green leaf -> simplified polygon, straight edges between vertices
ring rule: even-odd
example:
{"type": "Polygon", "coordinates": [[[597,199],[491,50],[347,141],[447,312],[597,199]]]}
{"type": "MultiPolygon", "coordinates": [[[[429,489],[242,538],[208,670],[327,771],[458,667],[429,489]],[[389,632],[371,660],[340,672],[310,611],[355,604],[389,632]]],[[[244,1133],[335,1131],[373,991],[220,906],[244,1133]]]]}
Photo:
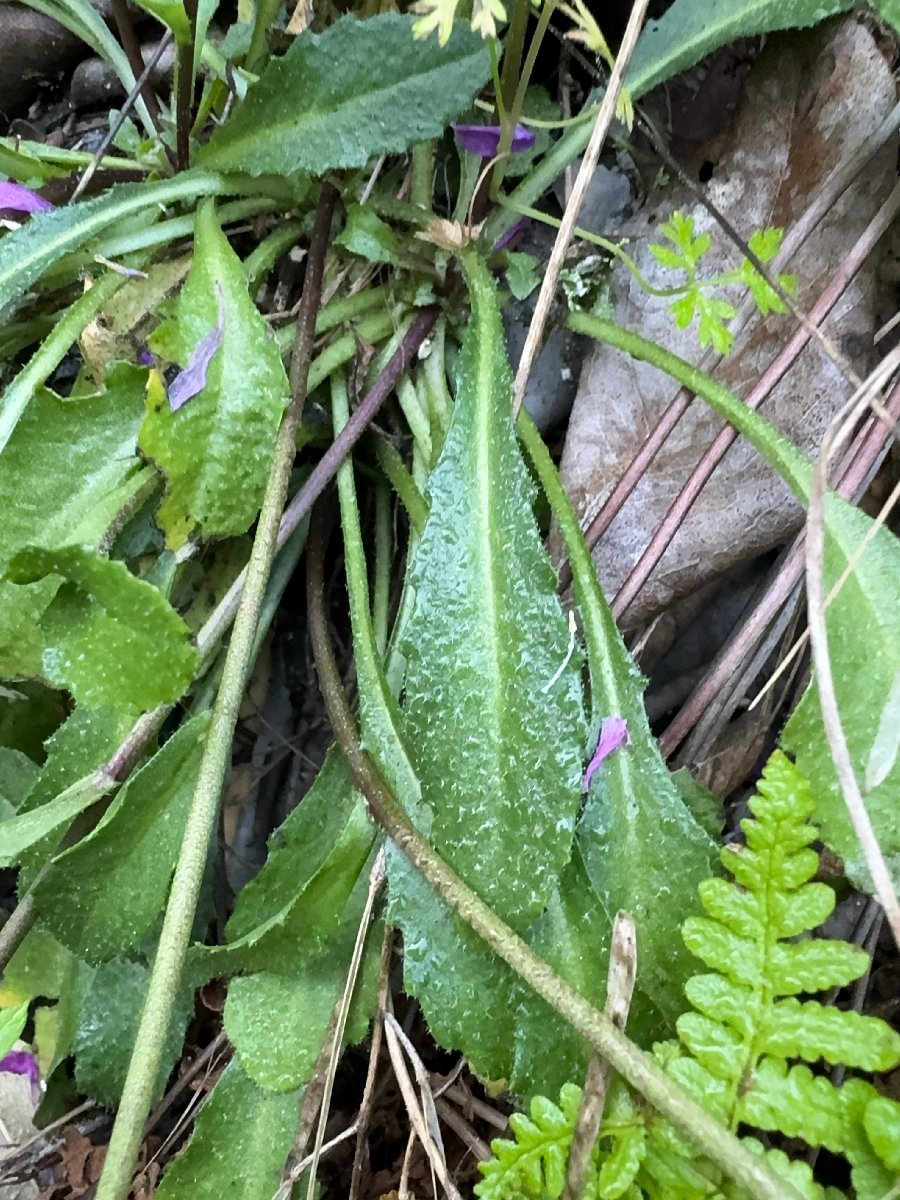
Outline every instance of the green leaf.
{"type": "Polygon", "coordinates": [[[196,529],[205,537],[245,533],[257,516],[269,471],[273,450],[289,389],[278,346],[248,295],[244,268],[220,230],[212,204],[206,204],[197,215],[192,268],[179,297],[175,319],[156,334],[185,366],[198,343],[216,327],[224,308],[224,337],[209,366],[205,389],[173,413],[158,378],[148,392],[146,416],[138,438],[142,450],[166,475],[167,494],[157,516],[171,549],[178,549],[196,529]]]}
{"type": "Polygon", "coordinates": [[[319,36],[308,31],[298,36],[284,57],[271,60],[258,83],[251,87],[241,107],[198,154],[199,163],[222,170],[291,175],[303,171],[320,176],[330,169],[361,167],[374,155],[400,153],[413,143],[440,136],[450,119],[466,108],[490,74],[489,57],[481,38],[463,22],[456,22],[449,42],[442,48],[434,38],[416,42],[412,34],[413,16],[384,12],[363,22],[346,15],[319,36]]]}
{"type": "MultiPolygon", "coordinates": [[[[132,1053],[148,984],[149,968],[141,963],[117,959],[95,968],[84,966],[81,971],[78,1001],[78,1020],[74,1038],[75,1076],[79,1089],[111,1109],[117,1106],[132,1053]]],[[[176,998],[173,1018],[167,1037],[154,1092],[154,1100],[161,1096],[168,1076],[180,1052],[185,1028],[194,1011],[193,993],[182,985],[176,998]]]]}
{"type": "Polygon", "coordinates": [[[188,1146],[169,1167],[155,1194],[158,1200],[270,1200],[277,1190],[296,1132],[299,1116],[300,1095],[299,1091],[274,1093],[262,1089],[242,1071],[236,1058],[226,1068],[200,1112],[188,1146]]]}
{"type": "Polygon", "coordinates": [[[654,87],[696,63],[715,50],[740,38],[791,28],[806,28],[852,7],[852,0],[675,0],[662,18],[647,22],[639,38],[626,80],[626,85],[636,100],[654,87]]]}
{"type": "Polygon", "coordinates": [[[877,1096],[870,1101],[866,1108],[864,1120],[866,1132],[875,1151],[890,1170],[900,1174],[900,1104],[884,1096],[877,1096]]]}
{"type": "Polygon", "coordinates": [[[16,811],[32,789],[40,773],[40,767],[20,750],[0,744],[0,796],[9,806],[12,812],[16,811]]]}
{"type": "Polygon", "coordinates": [[[645,999],[636,1001],[637,1011],[658,1012],[665,1028],[682,1009],[681,989],[690,972],[690,956],[681,949],[680,924],[684,913],[694,909],[697,885],[709,875],[715,846],[683,802],[651,732],[643,702],[644,681],[624,643],[607,604],[576,517],[547,450],[532,422],[522,413],[518,428],[563,536],[573,572],[576,601],[583,623],[591,683],[592,726],[595,740],[605,715],[626,717],[631,744],[613,753],[594,776],[576,836],[589,881],[605,913],[605,922],[583,946],[591,961],[600,958],[599,944],[607,945],[616,911],[623,909],[634,915],[641,952],[638,958],[636,990],[645,999]]]}
{"type": "Polygon", "coordinates": [[[480,260],[465,258],[473,310],[460,356],[457,402],[442,453],[429,481],[430,511],[412,569],[415,604],[402,640],[407,659],[404,720],[425,803],[432,808],[431,844],[505,921],[521,931],[543,910],[571,853],[575,819],[580,806],[584,731],[577,664],[571,661],[567,625],[556,595],[555,578],[532,515],[533,489],[520,456],[511,419],[511,380],[494,286],[480,260]]]}
{"type": "MultiPolygon", "coordinates": [[[[96,546],[107,536],[119,514],[148,478],[147,469],[141,471],[135,445],[142,410],[145,372],[121,364],[110,374],[105,392],[64,400],[44,388],[38,391],[23,413],[0,458],[0,507],[5,515],[0,527],[0,572],[4,571],[14,553],[27,545],[58,546],[74,543],[96,546]]],[[[0,580],[0,675],[39,675],[44,639],[38,621],[60,584],[56,576],[24,587],[0,580]]]]}
{"type": "MultiPolygon", "coordinates": [[[[457,402],[442,453],[429,481],[431,506],[410,576],[416,600],[401,643],[407,660],[403,725],[428,811],[430,842],[474,890],[517,930],[525,930],[551,897],[571,851],[575,818],[580,805],[584,731],[577,664],[571,661],[568,630],[555,593],[555,582],[532,515],[533,490],[518,450],[511,420],[511,381],[494,286],[478,258],[464,258],[473,309],[460,357],[457,402]]],[[[509,1072],[515,1022],[504,1016],[513,977],[455,917],[449,918],[427,886],[393,854],[389,862],[392,913],[404,929],[406,978],[444,1044],[462,1046],[481,1072],[509,1072]],[[485,1003],[498,1019],[484,1021],[485,1003]]]]}
{"type": "Polygon", "coordinates": [[[353,790],[343,756],[331,753],[306,797],[272,836],[267,861],[257,877],[242,890],[226,929],[228,940],[224,946],[194,949],[193,960],[205,979],[227,971],[271,970],[286,975],[299,974],[340,927],[377,836],[361,797],[353,790]]]}
{"type": "MultiPolygon", "coordinates": [[[[865,781],[886,708],[893,712],[900,666],[900,610],[894,601],[900,589],[900,545],[892,533],[831,492],[825,498],[825,543],[824,581],[826,595],[849,571],[848,578],[826,609],[826,625],[838,706],[857,780],[865,781]],[[879,646],[879,654],[871,655],[871,644],[879,646]]],[[[802,504],[808,501],[811,467],[804,455],[757,413],[750,410],[738,398],[681,359],[604,320],[573,313],[568,327],[620,347],[640,359],[655,363],[710,404],[747,438],[788,483],[802,504]]],[[[782,746],[795,755],[800,772],[809,779],[818,800],[817,816],[825,841],[842,856],[848,876],[863,889],[872,890],[872,882],[844,803],[831,755],[822,752],[827,744],[815,678],[783,731],[782,746]]],[[[896,888],[900,886],[900,827],[896,820],[896,796],[900,787],[900,758],[895,757],[885,775],[883,756],[864,800],[896,888]]]]}
{"type": "Polygon", "coordinates": [[[506,255],[506,282],[514,298],[519,301],[526,299],[539,285],[541,278],[538,272],[538,262],[534,255],[522,252],[515,252],[509,251],[506,255]]]}
{"type": "MultiPolygon", "coordinates": [[[[368,879],[363,876],[345,915],[344,925],[333,939],[321,947],[314,959],[305,961],[301,973],[288,976],[265,971],[239,977],[231,981],[224,1013],[224,1027],[247,1074],[262,1087],[272,1091],[286,1091],[308,1083],[325,1039],[331,1018],[344,989],[358,927],[368,890],[368,879]]],[[[380,925],[369,930],[368,940],[345,1031],[345,1043],[357,1042],[364,1036],[373,1010],[380,952],[380,925]]]]}
{"type": "Polygon", "coordinates": [[[69,689],[78,701],[92,708],[108,707],[135,714],[178,699],[191,681],[197,662],[197,652],[189,643],[187,626],[156,588],[130,574],[124,563],[106,560],[87,547],[69,546],[54,551],[32,546],[17,553],[7,574],[14,582],[28,584],[52,574],[63,576],[66,581],[59,589],[41,621],[47,640],[43,656],[44,670],[51,682],[69,689]]]}
{"type": "Polygon", "coordinates": [[[39,882],[34,898],[38,914],[64,945],[89,962],[100,962],[136,948],[153,928],[163,911],[192,796],[210,715],[202,714],[184,724],[152,758],[123,787],[96,830],[56,859],[50,873],[39,882]]]}
{"type": "Polygon", "coordinates": [[[76,816],[98,800],[110,788],[110,781],[92,776],[87,776],[62,792],[55,799],[32,810],[17,814],[0,823],[0,866],[8,867],[17,864],[27,850],[61,827],[70,823],[76,816]]]}
{"type": "Polygon", "coordinates": [[[25,1001],[17,1005],[4,1009],[0,1009],[0,1060],[4,1057],[12,1048],[23,1032],[28,1018],[29,1010],[29,1002],[25,1001]]]}
{"type": "Polygon", "coordinates": [[[114,186],[94,199],[34,215],[18,229],[5,235],[0,242],[0,315],[64,255],[80,249],[91,239],[117,225],[128,226],[141,214],[157,215],[163,206],[180,200],[194,202],[199,196],[223,194],[229,190],[227,182],[214,172],[187,171],[172,179],[155,182],[114,186]]]}
{"type": "Polygon", "coordinates": [[[345,227],[334,242],[367,261],[402,265],[407,259],[403,243],[398,234],[367,205],[352,204],[347,207],[345,227]]]}
{"type": "MultiPolygon", "coordinates": [[[[827,596],[853,560],[856,568],[826,608],[826,623],[836,698],[855,774],[864,791],[865,803],[896,889],[900,887],[900,826],[897,821],[897,798],[900,787],[900,760],[890,747],[896,743],[887,731],[895,731],[900,663],[900,611],[895,601],[900,585],[900,545],[893,534],[883,526],[873,535],[873,520],[836,496],[828,495],[825,504],[826,533],[824,589],[827,596]]],[[[822,752],[827,743],[815,679],[790,718],[781,738],[784,747],[795,754],[798,767],[809,779],[818,803],[816,815],[825,842],[843,858],[847,875],[860,888],[871,891],[873,885],[844,801],[830,753],[822,752]]]]}

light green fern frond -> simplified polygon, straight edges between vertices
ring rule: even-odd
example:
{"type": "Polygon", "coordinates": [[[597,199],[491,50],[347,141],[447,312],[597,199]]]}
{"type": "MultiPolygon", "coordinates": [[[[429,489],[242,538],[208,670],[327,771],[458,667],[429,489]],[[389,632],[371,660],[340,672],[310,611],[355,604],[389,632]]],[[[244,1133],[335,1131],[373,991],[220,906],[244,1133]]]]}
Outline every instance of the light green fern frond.
{"type": "MultiPolygon", "coordinates": [[[[710,879],[699,888],[705,916],[689,917],[682,928],[686,944],[710,971],[689,979],[685,990],[692,1009],[677,1020],[678,1041],[655,1045],[654,1056],[672,1078],[731,1131],[749,1128],[799,1139],[847,1158],[857,1200],[881,1200],[900,1176],[900,1105],[880,1095],[868,1080],[851,1076],[838,1087],[818,1064],[840,1065],[858,1072],[887,1072],[900,1064],[900,1035],[882,1020],[825,1006],[809,996],[859,979],[869,965],[866,953],[846,943],[807,936],[827,919],[835,903],[831,888],[811,881],[818,867],[812,799],[807,781],[779,751],[771,758],[749,807],[754,817],[741,823],[747,843],[725,848],[720,858],[733,879],[710,879]]],[[[696,1155],[688,1141],[618,1082],[610,1091],[585,1194],[586,1200],[714,1200],[741,1200],[741,1193],[707,1160],[696,1155]]],[[[512,1118],[516,1142],[495,1141],[496,1159],[482,1166],[485,1178],[475,1189],[483,1200],[557,1200],[564,1188],[567,1158],[580,1098],[580,1089],[566,1084],[558,1107],[543,1099],[532,1103],[532,1118],[512,1118]]],[[[772,1168],[809,1200],[825,1197],[807,1164],[745,1137],[748,1146],[767,1156],[772,1168]]]]}

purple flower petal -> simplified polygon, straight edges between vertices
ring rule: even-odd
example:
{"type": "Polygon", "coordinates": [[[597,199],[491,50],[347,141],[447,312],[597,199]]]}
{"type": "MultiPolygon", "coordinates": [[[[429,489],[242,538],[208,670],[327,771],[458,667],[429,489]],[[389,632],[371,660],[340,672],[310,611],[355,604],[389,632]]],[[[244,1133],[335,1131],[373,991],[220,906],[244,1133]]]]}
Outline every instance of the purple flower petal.
{"type": "Polygon", "coordinates": [[[216,284],[219,306],[219,319],[216,327],[198,342],[188,364],[175,378],[167,389],[169,405],[173,412],[178,410],[191,399],[203,391],[206,385],[208,368],[214,356],[223,343],[225,320],[225,309],[223,293],[220,286],[216,284]]]}
{"type": "Polygon", "coordinates": [[[592,777],[602,763],[613,751],[629,743],[629,738],[626,719],[622,717],[611,716],[603,719],[597,748],[586,769],[583,781],[583,790],[587,791],[592,777]]]}
{"type": "Polygon", "coordinates": [[[55,208],[52,204],[36,192],[18,183],[11,181],[1,181],[0,186],[0,210],[9,210],[20,212],[31,213],[49,211],[55,208]]]}
{"type": "Polygon", "coordinates": [[[0,1060],[0,1071],[28,1077],[30,1081],[33,1101],[36,1105],[40,1095],[40,1071],[36,1058],[29,1051],[12,1051],[0,1060]]]}
{"type": "Polygon", "coordinates": [[[497,239],[492,248],[493,252],[506,248],[515,242],[527,227],[529,223],[529,218],[521,217],[497,239]]]}
{"type": "MultiPolygon", "coordinates": [[[[498,125],[476,125],[462,124],[454,122],[451,126],[457,139],[464,149],[483,158],[493,158],[498,154],[503,129],[498,125]]],[[[511,153],[518,153],[532,148],[535,144],[536,136],[534,132],[518,124],[514,131],[510,148],[511,153]]]]}

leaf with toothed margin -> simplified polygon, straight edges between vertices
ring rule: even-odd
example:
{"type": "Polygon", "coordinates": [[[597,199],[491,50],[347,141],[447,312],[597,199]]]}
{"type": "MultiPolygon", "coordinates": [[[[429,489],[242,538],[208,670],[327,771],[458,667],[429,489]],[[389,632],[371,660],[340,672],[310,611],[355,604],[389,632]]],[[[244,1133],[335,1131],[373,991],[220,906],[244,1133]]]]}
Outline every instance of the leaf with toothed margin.
{"type": "Polygon", "coordinates": [[[243,534],[257,517],[289,388],[278,346],[248,294],[244,268],[219,227],[212,203],[202,206],[197,217],[192,267],[176,303],[176,316],[156,330],[152,345],[187,368],[178,381],[181,387],[190,376],[194,382],[175,412],[173,395],[166,396],[159,373],[152,372],[147,398],[147,412],[139,434],[139,446],[166,476],[166,494],[157,517],[170,549],[181,547],[193,532],[205,537],[243,534]],[[198,371],[195,359],[201,346],[211,350],[203,371],[198,371]]]}
{"type": "Polygon", "coordinates": [[[88,547],[68,546],[53,550],[27,546],[14,557],[6,575],[13,583],[30,584],[49,575],[61,576],[64,581],[41,619],[46,642],[42,657],[45,674],[54,685],[68,689],[79,702],[91,708],[140,713],[177,700],[187,688],[197,664],[197,650],[190,644],[188,627],[156,587],[132,575],[124,563],[106,559],[88,547]]]}
{"type": "Polygon", "coordinates": [[[273,59],[235,114],[217,130],[197,158],[206,167],[255,174],[309,172],[317,176],[336,168],[362,167],[373,156],[402,152],[414,143],[441,136],[449,120],[466,109],[491,72],[488,52],[481,37],[457,21],[449,41],[441,47],[436,39],[417,41],[412,35],[413,16],[387,11],[363,21],[347,14],[319,35],[308,30],[297,37],[284,57],[273,59]]]}

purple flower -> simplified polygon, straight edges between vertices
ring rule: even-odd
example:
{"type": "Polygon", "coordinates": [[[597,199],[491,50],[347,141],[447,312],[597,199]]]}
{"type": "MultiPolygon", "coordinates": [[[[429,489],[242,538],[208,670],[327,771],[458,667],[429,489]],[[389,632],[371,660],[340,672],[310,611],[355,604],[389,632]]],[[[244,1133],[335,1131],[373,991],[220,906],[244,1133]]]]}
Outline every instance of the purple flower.
{"type": "MultiPolygon", "coordinates": [[[[465,150],[483,158],[493,158],[498,154],[502,133],[502,127],[498,125],[478,125],[462,124],[454,122],[451,126],[458,141],[465,150]]],[[[534,132],[518,124],[514,131],[510,148],[511,153],[519,153],[532,148],[535,144],[536,136],[534,132]]]]}
{"type": "Polygon", "coordinates": [[[630,741],[627,726],[627,721],[624,717],[611,716],[603,719],[597,748],[586,769],[583,780],[583,790],[587,792],[592,777],[605,759],[614,751],[624,745],[628,745],[630,741]]]}
{"type": "Polygon", "coordinates": [[[36,192],[18,183],[11,181],[1,181],[0,186],[0,210],[10,210],[18,212],[31,213],[49,211],[55,208],[52,204],[36,192]]]}
{"type": "Polygon", "coordinates": [[[208,369],[213,357],[220,348],[223,342],[225,322],[225,310],[224,297],[220,286],[217,282],[216,289],[218,294],[219,318],[216,327],[198,342],[187,366],[178,373],[167,389],[169,405],[173,412],[179,410],[182,406],[201,392],[206,386],[208,369]]]}
{"type": "Polygon", "coordinates": [[[12,1051],[0,1060],[0,1071],[27,1076],[30,1081],[33,1101],[36,1105],[40,1096],[40,1071],[35,1057],[29,1051],[12,1051]]]}

